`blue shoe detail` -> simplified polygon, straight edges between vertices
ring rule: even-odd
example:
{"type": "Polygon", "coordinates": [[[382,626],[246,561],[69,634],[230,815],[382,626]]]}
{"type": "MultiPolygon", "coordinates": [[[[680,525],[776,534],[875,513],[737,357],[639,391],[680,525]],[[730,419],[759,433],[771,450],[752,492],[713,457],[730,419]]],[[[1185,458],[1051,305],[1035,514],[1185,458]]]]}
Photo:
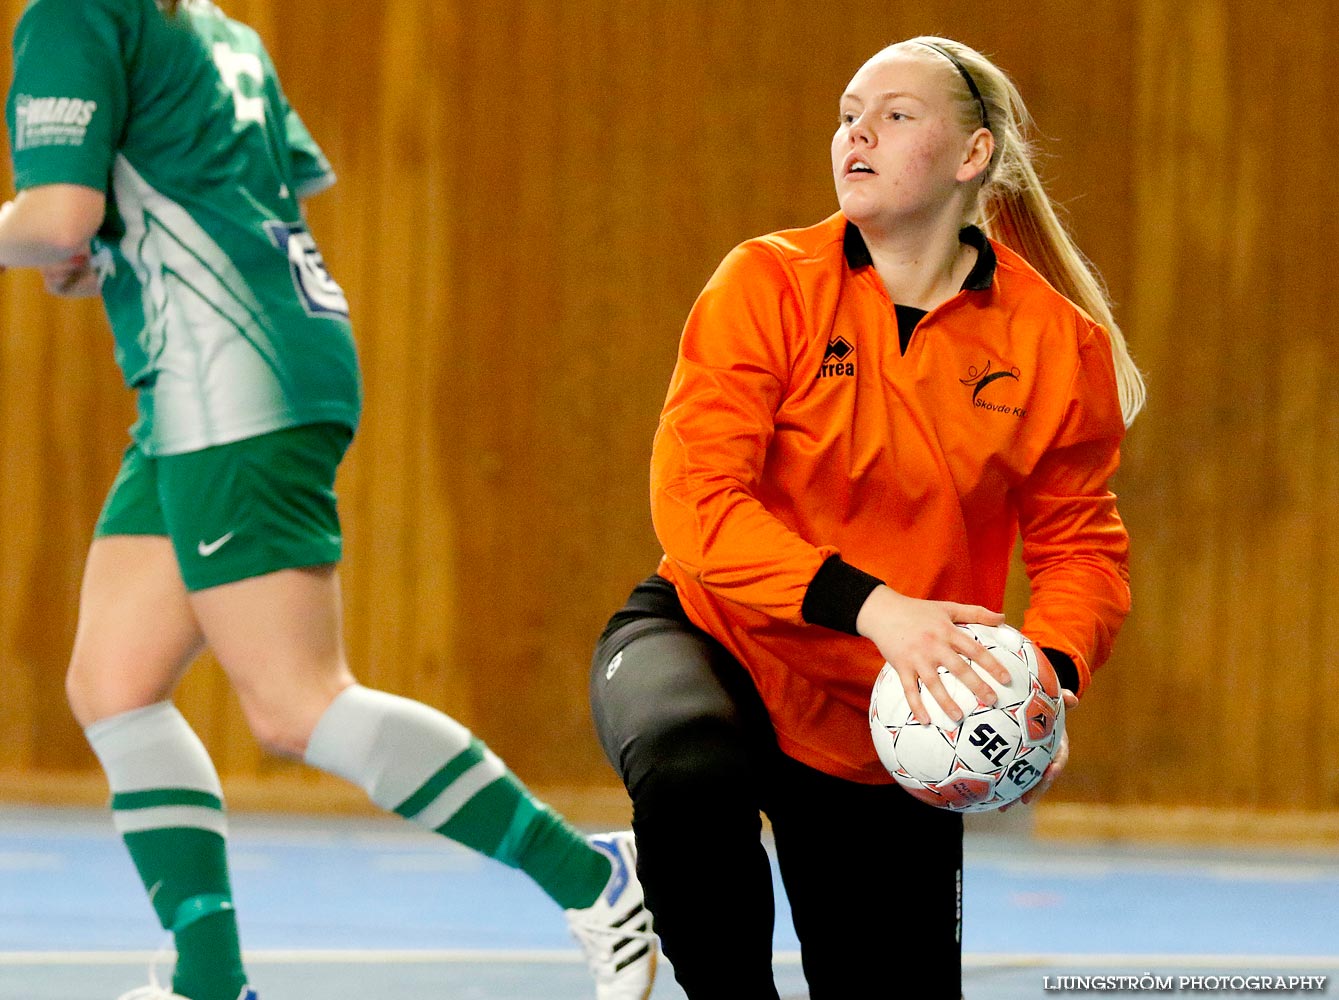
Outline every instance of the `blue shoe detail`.
{"type": "Polygon", "coordinates": [[[649,1000],[653,988],[658,954],[657,941],[636,871],[637,851],[631,831],[590,835],[588,842],[611,860],[611,872],[605,891],[587,908],[565,910],[567,924],[581,947],[595,982],[595,1000],[649,1000]]]}
{"type": "Polygon", "coordinates": [[[612,872],[603,897],[611,905],[620,898],[627,887],[630,877],[629,867],[619,847],[619,842],[611,838],[593,837],[590,843],[611,859],[612,872]]]}

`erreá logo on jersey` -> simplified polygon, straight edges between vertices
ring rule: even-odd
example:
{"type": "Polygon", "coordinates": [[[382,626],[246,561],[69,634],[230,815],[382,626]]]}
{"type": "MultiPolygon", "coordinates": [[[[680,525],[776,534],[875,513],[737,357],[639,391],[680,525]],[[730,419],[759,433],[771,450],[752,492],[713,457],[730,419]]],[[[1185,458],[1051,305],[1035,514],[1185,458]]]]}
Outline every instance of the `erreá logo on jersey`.
{"type": "Polygon", "coordinates": [[[336,316],[347,319],[350,315],[346,295],[327,270],[322,256],[311,234],[302,223],[281,223],[273,220],[264,225],[276,247],[286,252],[295,288],[308,314],[314,316],[336,316]]]}
{"type": "Polygon", "coordinates": [[[853,356],[856,349],[847,340],[839,335],[831,339],[825,349],[824,356],[817,375],[819,379],[836,376],[854,376],[856,371],[853,356]]]}
{"type": "Polygon", "coordinates": [[[15,150],[20,150],[48,146],[81,146],[86,138],[88,128],[97,109],[97,102],[73,97],[36,97],[21,94],[15,98],[15,150]]]}

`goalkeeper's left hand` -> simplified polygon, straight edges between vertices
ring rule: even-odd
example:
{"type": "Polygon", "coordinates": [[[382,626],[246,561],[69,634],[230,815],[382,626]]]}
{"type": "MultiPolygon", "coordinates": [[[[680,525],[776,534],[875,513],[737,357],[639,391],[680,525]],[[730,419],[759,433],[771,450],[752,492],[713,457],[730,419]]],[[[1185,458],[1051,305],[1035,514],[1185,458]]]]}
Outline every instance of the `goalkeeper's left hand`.
{"type": "MultiPolygon", "coordinates": [[[[1069,755],[1069,745],[1068,726],[1061,733],[1060,743],[1055,754],[1036,785],[1023,795],[1018,801],[1025,805],[1030,804],[1046,792],[1066,766],[1069,755]]],[[[1062,689],[1062,696],[1067,716],[1078,704],[1079,700],[1076,694],[1067,689],[1062,689]]],[[[999,809],[1002,813],[1017,803],[1011,803],[999,809]]]]}

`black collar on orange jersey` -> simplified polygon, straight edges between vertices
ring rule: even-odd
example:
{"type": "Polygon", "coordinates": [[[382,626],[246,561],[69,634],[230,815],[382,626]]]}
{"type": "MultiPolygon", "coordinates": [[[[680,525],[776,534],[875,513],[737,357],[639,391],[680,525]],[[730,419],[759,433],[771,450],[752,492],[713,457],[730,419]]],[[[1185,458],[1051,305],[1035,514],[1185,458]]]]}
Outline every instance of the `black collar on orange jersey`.
{"type": "MultiPolygon", "coordinates": [[[[977,250],[977,260],[961,286],[964,291],[985,291],[991,287],[997,264],[997,259],[989,240],[978,227],[969,225],[959,231],[959,241],[977,250]]],[[[873,265],[873,260],[861,233],[856,225],[847,220],[844,238],[844,252],[848,266],[854,270],[873,265]]]]}

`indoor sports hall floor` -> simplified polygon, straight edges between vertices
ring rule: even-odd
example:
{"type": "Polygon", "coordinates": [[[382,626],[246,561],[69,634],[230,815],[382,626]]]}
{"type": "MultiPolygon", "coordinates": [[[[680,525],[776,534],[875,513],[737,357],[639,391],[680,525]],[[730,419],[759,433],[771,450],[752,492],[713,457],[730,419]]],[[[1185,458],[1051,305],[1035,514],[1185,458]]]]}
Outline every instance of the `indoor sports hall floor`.
{"type": "MultiPolygon", "coordinates": [[[[574,1000],[593,996],[584,966],[557,909],[522,876],[397,821],[284,819],[234,814],[232,818],[235,891],[254,982],[264,1000],[574,1000]]],[[[1115,849],[1035,842],[1024,834],[976,830],[969,835],[966,871],[965,983],[968,1000],[1008,1000],[1056,995],[1060,976],[1214,976],[1228,974],[1327,976],[1323,995],[1339,995],[1339,855],[1254,850],[1243,852],[1115,849]]],[[[109,1000],[147,980],[145,967],[161,937],[106,813],[0,807],[0,1000],[109,1000]]],[[[776,942],[778,982],[786,1000],[806,995],[783,897],[776,942]]],[[[869,886],[895,907],[899,903],[895,868],[834,857],[834,873],[883,871],[869,886]]],[[[664,965],[652,1000],[683,998],[664,965]]],[[[891,940],[887,954],[851,958],[897,965],[898,946],[891,940]]]]}

